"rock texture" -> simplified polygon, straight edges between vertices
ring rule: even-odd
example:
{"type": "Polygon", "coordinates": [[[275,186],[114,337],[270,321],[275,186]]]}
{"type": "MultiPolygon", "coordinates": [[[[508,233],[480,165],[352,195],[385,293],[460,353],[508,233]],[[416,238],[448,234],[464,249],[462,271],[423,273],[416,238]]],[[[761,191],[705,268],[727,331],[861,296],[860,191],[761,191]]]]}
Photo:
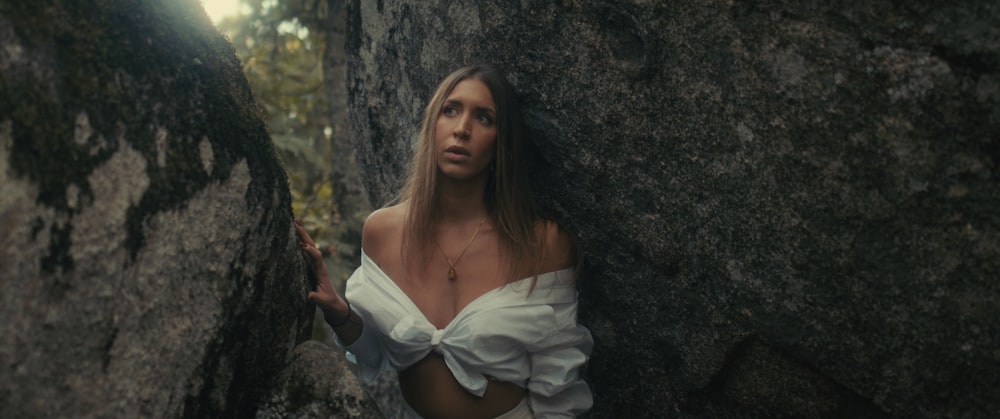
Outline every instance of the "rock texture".
{"type": "Polygon", "coordinates": [[[521,95],[537,157],[531,168],[543,207],[579,238],[590,268],[583,283],[581,320],[592,329],[598,342],[587,374],[597,397],[591,417],[821,417],[826,416],[983,417],[1000,408],[1000,200],[997,170],[1000,151],[1000,6],[987,2],[807,2],[493,1],[353,1],[349,4],[348,79],[353,127],[372,202],[385,203],[397,186],[425,104],[438,80],[464,63],[495,62],[507,72],[521,95]]]}
{"type": "Polygon", "coordinates": [[[374,402],[367,396],[355,375],[350,369],[342,351],[317,341],[308,341],[297,346],[288,367],[283,371],[276,384],[275,396],[270,400],[257,412],[256,417],[261,419],[266,418],[284,419],[291,418],[377,418],[382,416],[374,402]]]}
{"type": "Polygon", "coordinates": [[[266,130],[230,44],[217,33],[195,0],[168,2],[66,2],[15,0],[0,2],[0,394],[0,417],[249,417],[258,409],[296,344],[308,335],[313,310],[303,304],[306,290],[302,260],[293,234],[287,179],[276,158],[266,130]]]}

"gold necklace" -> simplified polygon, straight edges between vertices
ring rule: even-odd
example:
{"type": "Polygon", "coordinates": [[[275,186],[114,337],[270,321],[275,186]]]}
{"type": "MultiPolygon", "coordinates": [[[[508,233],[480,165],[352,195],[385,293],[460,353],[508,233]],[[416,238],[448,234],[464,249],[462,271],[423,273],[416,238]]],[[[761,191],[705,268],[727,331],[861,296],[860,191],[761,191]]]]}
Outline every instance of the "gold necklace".
{"type": "Polygon", "coordinates": [[[455,266],[470,247],[480,231],[483,224],[489,216],[487,215],[479,223],[475,232],[465,247],[454,262],[450,260],[438,241],[436,241],[437,246],[449,265],[448,278],[451,282],[457,280],[457,274],[455,270],[455,266]]]}

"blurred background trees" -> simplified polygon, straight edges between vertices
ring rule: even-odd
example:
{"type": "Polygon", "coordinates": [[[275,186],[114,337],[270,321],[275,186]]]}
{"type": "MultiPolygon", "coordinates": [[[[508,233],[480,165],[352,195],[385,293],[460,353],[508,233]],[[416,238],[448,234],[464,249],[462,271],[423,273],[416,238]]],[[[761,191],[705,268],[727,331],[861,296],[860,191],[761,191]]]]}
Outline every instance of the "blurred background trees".
{"type": "Polygon", "coordinates": [[[230,39],[243,66],[243,70],[258,101],[265,110],[272,139],[288,173],[295,215],[307,229],[326,256],[331,279],[342,291],[343,283],[360,261],[360,227],[369,210],[359,175],[346,119],[346,87],[344,83],[344,0],[231,0],[228,10],[216,11],[216,0],[204,0],[204,4],[221,32],[230,39]]]}

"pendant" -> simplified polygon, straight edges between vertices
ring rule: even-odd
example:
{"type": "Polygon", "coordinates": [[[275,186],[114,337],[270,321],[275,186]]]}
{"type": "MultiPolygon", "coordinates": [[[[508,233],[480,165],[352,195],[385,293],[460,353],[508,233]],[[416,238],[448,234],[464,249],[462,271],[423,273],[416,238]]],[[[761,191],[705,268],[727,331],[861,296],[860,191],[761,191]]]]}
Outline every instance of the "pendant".
{"type": "Polygon", "coordinates": [[[454,281],[457,277],[456,271],[455,271],[453,267],[451,267],[448,272],[448,279],[452,281],[454,281]]]}

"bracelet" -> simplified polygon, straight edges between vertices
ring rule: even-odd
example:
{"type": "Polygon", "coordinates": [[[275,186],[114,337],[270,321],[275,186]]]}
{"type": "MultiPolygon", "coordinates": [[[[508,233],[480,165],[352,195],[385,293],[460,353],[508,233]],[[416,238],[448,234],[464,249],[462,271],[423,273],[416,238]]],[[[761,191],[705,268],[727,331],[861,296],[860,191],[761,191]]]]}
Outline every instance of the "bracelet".
{"type": "Polygon", "coordinates": [[[348,311],[346,318],[336,324],[330,324],[331,328],[335,328],[340,327],[348,323],[348,322],[351,318],[351,314],[352,310],[349,301],[347,301],[347,305],[348,311]]]}

